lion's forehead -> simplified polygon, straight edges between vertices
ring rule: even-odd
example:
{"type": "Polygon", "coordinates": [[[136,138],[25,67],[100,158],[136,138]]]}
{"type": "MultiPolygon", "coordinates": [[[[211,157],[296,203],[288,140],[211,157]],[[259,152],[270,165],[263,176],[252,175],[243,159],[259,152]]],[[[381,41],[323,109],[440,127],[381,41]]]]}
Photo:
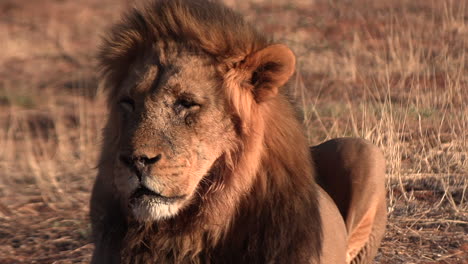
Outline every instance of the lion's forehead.
{"type": "Polygon", "coordinates": [[[201,92],[209,88],[213,88],[209,84],[216,80],[216,73],[210,58],[206,56],[186,54],[174,59],[173,63],[169,65],[169,69],[166,73],[167,83],[161,83],[161,85],[165,85],[179,93],[188,92],[201,92]]]}
{"type": "Polygon", "coordinates": [[[131,92],[147,92],[152,90],[162,90],[155,88],[163,88],[161,93],[176,92],[174,93],[189,92],[196,92],[200,88],[210,88],[206,84],[218,80],[215,64],[213,58],[205,54],[186,51],[187,52],[179,52],[170,56],[162,56],[158,53],[153,54],[144,58],[137,62],[127,78],[126,84],[131,92]]]}

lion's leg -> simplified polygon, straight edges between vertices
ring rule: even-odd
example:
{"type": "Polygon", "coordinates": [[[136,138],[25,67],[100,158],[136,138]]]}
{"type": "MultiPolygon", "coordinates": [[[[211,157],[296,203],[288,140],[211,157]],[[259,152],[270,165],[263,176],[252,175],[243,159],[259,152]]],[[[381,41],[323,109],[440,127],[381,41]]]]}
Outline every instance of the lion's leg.
{"type": "MultiPolygon", "coordinates": [[[[321,187],[317,186],[319,209],[320,207],[320,213],[322,224],[322,247],[320,263],[326,264],[330,263],[339,264],[344,264],[346,259],[347,241],[347,232],[344,220],[333,200],[321,187]]],[[[315,261],[310,263],[316,263],[315,261]]]]}
{"type": "Polygon", "coordinates": [[[348,263],[370,263],[374,257],[384,233],[386,222],[385,179],[385,164],[383,156],[379,149],[369,142],[362,139],[350,138],[333,139],[310,149],[317,171],[317,180],[320,186],[325,189],[335,202],[344,219],[348,234],[347,259],[348,263]]]}
{"type": "Polygon", "coordinates": [[[90,204],[90,215],[94,242],[95,246],[91,262],[93,264],[107,264],[120,263],[120,242],[124,233],[125,224],[120,220],[125,218],[121,214],[118,202],[113,198],[113,194],[109,189],[110,184],[106,184],[103,173],[100,173],[97,177],[93,188],[91,201],[90,204]]]}

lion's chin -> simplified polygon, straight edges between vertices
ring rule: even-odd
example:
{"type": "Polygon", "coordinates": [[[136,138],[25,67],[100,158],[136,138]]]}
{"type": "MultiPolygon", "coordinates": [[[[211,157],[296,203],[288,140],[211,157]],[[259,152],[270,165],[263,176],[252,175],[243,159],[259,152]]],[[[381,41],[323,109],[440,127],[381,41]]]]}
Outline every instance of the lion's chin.
{"type": "Polygon", "coordinates": [[[134,217],[137,221],[144,222],[149,222],[174,217],[179,211],[185,202],[187,197],[186,195],[172,196],[170,197],[164,196],[148,188],[143,185],[141,185],[133,191],[129,198],[129,207],[134,217]]]}
{"type": "Polygon", "coordinates": [[[130,207],[131,211],[135,219],[140,222],[149,222],[156,221],[173,217],[178,213],[182,206],[182,202],[181,201],[169,203],[162,202],[158,199],[154,198],[144,198],[144,199],[131,200],[130,207]]]}

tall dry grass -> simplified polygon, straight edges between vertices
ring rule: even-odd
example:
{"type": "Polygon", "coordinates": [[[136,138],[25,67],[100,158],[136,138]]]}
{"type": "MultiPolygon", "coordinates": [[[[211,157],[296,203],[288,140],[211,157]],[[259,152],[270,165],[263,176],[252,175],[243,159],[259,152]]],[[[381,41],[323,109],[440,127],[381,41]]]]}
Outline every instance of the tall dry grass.
{"type": "MultiPolygon", "coordinates": [[[[449,190],[449,177],[458,176],[466,190],[468,167],[468,93],[467,46],[468,42],[467,1],[394,1],[390,4],[379,1],[357,1],[347,5],[336,2],[335,12],[343,14],[345,22],[336,21],[334,27],[347,27],[347,31],[338,34],[349,34],[348,38],[340,39],[341,43],[315,43],[299,59],[299,73],[296,77],[295,92],[304,111],[304,122],[312,144],[336,137],[347,136],[363,137],[379,145],[387,157],[387,172],[390,180],[401,181],[406,178],[439,177],[449,190]],[[339,89],[338,95],[327,95],[329,88],[333,90],[339,89]],[[313,49],[322,44],[324,48],[318,51],[313,49]],[[320,76],[318,80],[314,79],[311,75],[320,76]],[[316,86],[311,88],[310,79],[316,86]],[[370,13],[369,4],[375,13],[370,13]]],[[[462,203],[452,204],[457,211],[462,207],[466,213],[467,203],[462,199],[462,203]]],[[[302,42],[293,35],[284,37],[292,43],[302,42]]],[[[447,199],[452,199],[447,192],[447,199]]]]}
{"type": "Polygon", "coordinates": [[[93,180],[97,157],[97,152],[100,141],[100,134],[104,109],[101,104],[84,97],[74,96],[60,97],[50,93],[47,97],[48,102],[39,109],[20,109],[14,106],[5,109],[2,115],[2,128],[0,132],[0,144],[2,148],[0,152],[0,169],[4,176],[0,178],[0,186],[7,186],[12,188],[2,188],[2,192],[12,195],[18,194],[25,195],[40,196],[40,201],[55,209],[86,204],[88,200],[87,192],[93,180]]]}

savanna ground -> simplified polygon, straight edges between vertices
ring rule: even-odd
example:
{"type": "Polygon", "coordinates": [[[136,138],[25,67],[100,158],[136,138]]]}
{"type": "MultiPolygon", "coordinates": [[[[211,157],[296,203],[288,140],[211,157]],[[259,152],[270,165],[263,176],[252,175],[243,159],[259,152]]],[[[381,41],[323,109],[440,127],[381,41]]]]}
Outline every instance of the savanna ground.
{"type": "MultiPolygon", "coordinates": [[[[376,263],[468,263],[468,1],[464,0],[300,0],[292,1],[256,0],[244,1],[228,0],[227,3],[246,15],[249,20],[263,31],[288,44],[296,52],[298,71],[291,83],[291,91],[304,111],[304,122],[311,145],[337,136],[357,136],[367,138],[382,148],[387,160],[387,180],[389,221],[388,230],[376,263]]],[[[100,34],[120,16],[120,11],[129,6],[127,2],[111,0],[38,0],[34,1],[2,0],[0,7],[0,263],[73,263],[88,262],[93,248],[87,211],[90,189],[95,175],[96,158],[100,143],[100,132],[106,113],[97,78],[95,56],[100,34]]]]}

